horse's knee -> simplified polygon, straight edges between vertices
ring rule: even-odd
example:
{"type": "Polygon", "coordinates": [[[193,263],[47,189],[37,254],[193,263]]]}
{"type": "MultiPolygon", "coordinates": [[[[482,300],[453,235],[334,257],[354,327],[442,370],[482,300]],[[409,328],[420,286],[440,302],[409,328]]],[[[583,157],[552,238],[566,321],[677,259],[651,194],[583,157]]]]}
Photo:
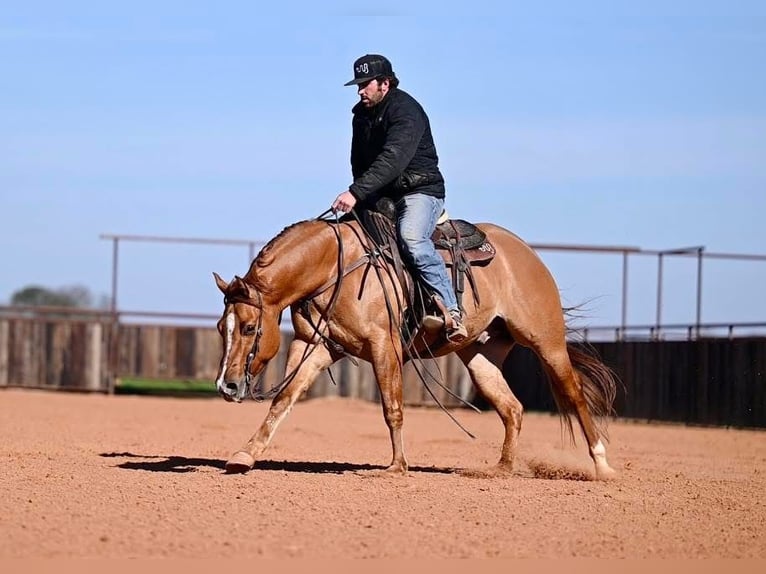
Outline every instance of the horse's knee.
{"type": "Polygon", "coordinates": [[[403,424],[403,412],[401,408],[396,409],[385,409],[384,414],[384,418],[387,424],[391,428],[400,428],[403,424]]]}
{"type": "Polygon", "coordinates": [[[524,410],[522,404],[514,397],[512,397],[513,400],[509,401],[506,405],[505,411],[509,422],[511,422],[518,428],[521,426],[521,422],[523,417],[524,410]]]}

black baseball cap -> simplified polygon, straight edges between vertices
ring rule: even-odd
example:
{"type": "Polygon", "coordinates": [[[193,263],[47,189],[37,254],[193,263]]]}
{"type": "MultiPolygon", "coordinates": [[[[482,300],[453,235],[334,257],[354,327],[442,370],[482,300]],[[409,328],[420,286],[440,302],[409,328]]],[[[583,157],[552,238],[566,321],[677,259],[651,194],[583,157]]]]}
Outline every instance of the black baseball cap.
{"type": "Polygon", "coordinates": [[[374,54],[366,54],[355,61],[353,66],[355,78],[344,84],[345,86],[356,85],[381,77],[386,77],[395,78],[390,61],[382,55],[374,54]]]}

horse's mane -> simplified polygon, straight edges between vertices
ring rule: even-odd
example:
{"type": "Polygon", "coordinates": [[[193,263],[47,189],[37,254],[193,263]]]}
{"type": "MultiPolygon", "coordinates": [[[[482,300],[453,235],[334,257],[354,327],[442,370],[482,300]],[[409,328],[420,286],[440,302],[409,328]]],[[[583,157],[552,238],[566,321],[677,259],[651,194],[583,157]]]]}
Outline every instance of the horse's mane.
{"type": "Polygon", "coordinates": [[[273,251],[277,243],[278,243],[289,233],[297,227],[313,220],[304,220],[293,223],[287,226],[274,237],[266,243],[254,260],[254,264],[261,268],[269,265],[273,262],[274,256],[273,251]]]}
{"type": "Polygon", "coordinates": [[[275,236],[264,245],[252,262],[249,270],[244,280],[263,292],[269,292],[271,286],[263,281],[259,275],[257,269],[268,267],[274,260],[276,256],[274,252],[277,245],[290,233],[298,227],[312,220],[302,220],[289,225],[284,228],[275,236]]]}

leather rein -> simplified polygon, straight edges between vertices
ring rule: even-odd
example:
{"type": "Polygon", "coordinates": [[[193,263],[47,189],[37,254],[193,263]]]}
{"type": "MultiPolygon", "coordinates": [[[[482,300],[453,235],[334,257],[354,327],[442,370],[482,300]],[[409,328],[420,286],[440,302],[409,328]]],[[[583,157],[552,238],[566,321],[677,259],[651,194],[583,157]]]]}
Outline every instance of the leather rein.
{"type": "MultiPolygon", "coordinates": [[[[363,231],[362,243],[365,244],[365,253],[349,266],[344,266],[344,247],[342,237],[337,225],[332,226],[338,240],[338,273],[324,284],[301,300],[301,310],[304,317],[314,329],[311,339],[317,336],[333,352],[344,355],[357,366],[356,358],[345,352],[342,346],[326,335],[327,328],[339,296],[343,278],[366,263],[372,263],[378,278],[382,284],[381,270],[377,260],[383,256],[382,249],[376,245],[355,212],[351,212],[363,231]],[[320,320],[317,324],[312,321],[308,307],[316,297],[335,285],[335,290],[325,311],[320,313],[320,320]]],[[[259,402],[276,396],[293,380],[302,365],[316,348],[316,344],[307,347],[297,365],[283,380],[279,385],[267,391],[262,391],[263,376],[265,369],[265,364],[255,384],[251,385],[250,367],[260,348],[260,341],[263,334],[262,326],[263,304],[261,292],[254,288],[258,301],[247,299],[223,299],[225,303],[239,302],[253,306],[260,311],[255,330],[255,339],[246,360],[244,377],[247,390],[253,400],[259,402]]],[[[444,406],[428,385],[427,376],[415,365],[415,370],[428,392],[439,406],[459,428],[472,438],[475,438],[444,406]]],[[[449,394],[462,403],[478,411],[476,407],[454,393],[439,381],[435,380],[437,384],[449,394]]],[[[383,292],[389,317],[394,320],[395,314],[388,293],[383,292]]],[[[340,223],[337,214],[328,209],[317,217],[316,220],[329,221],[323,217],[333,212],[336,225],[340,223]]],[[[404,349],[410,359],[420,359],[408,348],[404,349]]],[[[389,266],[385,265],[383,267],[392,279],[389,266]]],[[[332,381],[336,385],[331,371],[327,370],[332,381]]],[[[399,307],[404,303],[396,296],[399,307]]]]}
{"type": "MultiPolygon", "coordinates": [[[[343,278],[366,263],[375,259],[380,254],[372,251],[367,251],[349,266],[343,265],[344,251],[342,238],[339,231],[333,227],[337,237],[339,247],[338,262],[338,273],[324,284],[301,300],[301,309],[305,317],[313,327],[314,331],[311,338],[318,336],[330,350],[348,357],[354,364],[359,365],[353,356],[347,354],[341,345],[328,337],[325,332],[337,302],[343,278]],[[325,312],[320,314],[321,318],[318,325],[311,320],[308,310],[308,306],[314,298],[334,286],[336,287],[325,312]]],[[[266,399],[272,398],[278,394],[293,380],[300,367],[315,349],[316,345],[311,346],[303,355],[294,369],[284,379],[279,385],[267,391],[262,390],[264,368],[259,375],[255,384],[251,384],[253,377],[250,372],[250,368],[260,349],[260,344],[263,333],[262,325],[263,321],[263,302],[261,293],[256,289],[252,289],[256,294],[256,300],[245,298],[234,298],[224,297],[224,304],[239,303],[249,305],[259,310],[255,331],[255,339],[246,359],[244,370],[245,385],[252,399],[260,402],[266,399]]],[[[332,210],[327,210],[315,219],[326,221],[323,217],[332,210]]],[[[338,219],[336,214],[336,224],[338,219]]]]}

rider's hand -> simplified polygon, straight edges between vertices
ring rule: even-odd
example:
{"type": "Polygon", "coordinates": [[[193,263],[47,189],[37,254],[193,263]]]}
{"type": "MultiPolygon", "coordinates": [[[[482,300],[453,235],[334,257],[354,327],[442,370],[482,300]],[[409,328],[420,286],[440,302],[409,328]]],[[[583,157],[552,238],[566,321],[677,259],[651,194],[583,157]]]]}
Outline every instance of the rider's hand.
{"type": "Polygon", "coordinates": [[[341,211],[345,213],[350,213],[350,212],[356,204],[357,200],[354,196],[350,191],[346,190],[337,196],[335,200],[332,205],[333,212],[341,211]]]}

